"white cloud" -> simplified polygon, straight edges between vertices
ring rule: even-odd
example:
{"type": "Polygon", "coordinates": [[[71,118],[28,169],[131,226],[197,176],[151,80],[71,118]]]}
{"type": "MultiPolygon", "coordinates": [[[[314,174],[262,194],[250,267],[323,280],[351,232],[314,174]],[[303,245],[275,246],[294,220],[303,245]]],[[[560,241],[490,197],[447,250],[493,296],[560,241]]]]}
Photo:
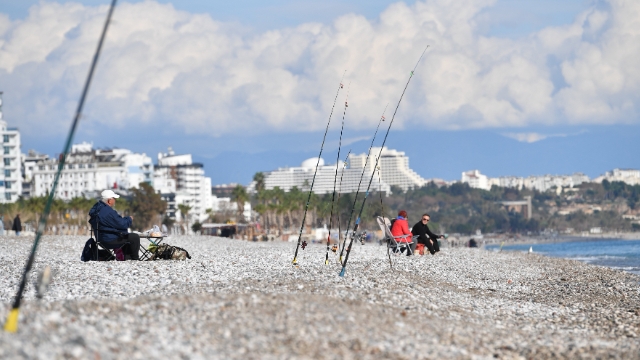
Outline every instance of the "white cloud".
{"type": "Polygon", "coordinates": [[[509,138],[516,140],[520,142],[532,143],[547,139],[547,138],[558,137],[563,137],[576,136],[587,132],[583,130],[575,133],[564,134],[566,133],[547,134],[543,134],[534,132],[507,133],[503,133],[502,135],[509,138]]]}
{"type": "MultiPolygon", "coordinates": [[[[394,126],[405,127],[420,125],[449,129],[566,124],[635,122],[638,118],[640,70],[636,63],[640,53],[640,2],[609,0],[608,7],[590,8],[577,15],[573,24],[546,28],[520,40],[480,36],[475,19],[484,8],[494,5],[495,0],[429,0],[409,5],[402,3],[391,4],[375,21],[355,14],[343,15],[330,24],[313,23],[255,34],[236,25],[216,21],[207,15],[190,14],[152,1],[133,4],[123,2],[116,10],[85,112],[85,126],[94,130],[104,126],[126,127],[132,122],[144,122],[152,132],[161,129],[191,133],[259,133],[265,131],[307,131],[324,129],[340,75],[347,69],[346,83],[351,82],[347,128],[374,128],[385,103],[393,109],[410,71],[426,43],[431,45],[408,90],[394,126]],[[558,66],[561,79],[554,78],[552,66],[558,66]]],[[[60,4],[44,2],[31,8],[28,18],[14,21],[0,15],[0,86],[5,92],[5,115],[10,123],[17,122],[23,132],[61,134],[70,120],[107,10],[106,6],[88,7],[73,3],[60,4]]],[[[518,141],[539,141],[545,134],[513,134],[518,141]]]]}
{"type": "Polygon", "coordinates": [[[504,133],[503,135],[509,138],[515,139],[516,140],[520,142],[532,143],[543,140],[549,137],[548,135],[541,134],[533,132],[529,133],[504,133]]]}

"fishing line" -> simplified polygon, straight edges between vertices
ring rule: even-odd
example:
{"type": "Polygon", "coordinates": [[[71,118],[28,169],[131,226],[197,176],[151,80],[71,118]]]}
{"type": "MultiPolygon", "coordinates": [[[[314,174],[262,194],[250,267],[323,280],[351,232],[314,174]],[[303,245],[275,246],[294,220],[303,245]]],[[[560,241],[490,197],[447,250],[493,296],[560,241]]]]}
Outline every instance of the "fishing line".
{"type": "Polygon", "coordinates": [[[372,148],[378,132],[380,125],[385,119],[384,115],[388,106],[388,103],[384,109],[371,142],[371,144],[368,150],[367,155],[357,189],[348,219],[347,227],[346,227],[344,239],[340,251],[339,261],[342,265],[342,259],[344,252],[345,245],[348,238],[348,233],[351,222],[352,217],[355,210],[357,199],[364,175],[367,167],[370,154],[372,148]]]}
{"type": "Polygon", "coordinates": [[[349,246],[347,248],[345,258],[343,264],[342,269],[339,276],[344,277],[349,256],[354,239],[360,223],[361,217],[369,192],[372,181],[375,174],[375,170],[378,166],[379,161],[385,144],[392,125],[404,95],[412,78],[417,67],[429,46],[427,45],[410,74],[409,78],[398,102],[387,130],[374,167],[374,170],[371,175],[365,196],[362,203],[360,210],[351,235],[349,246]]]}
{"type": "Polygon", "coordinates": [[[13,305],[5,323],[4,330],[13,333],[17,332],[20,303],[26,284],[28,275],[33,265],[38,245],[47,223],[47,218],[50,212],[60,176],[65,164],[73,138],[79,122],[84,104],[90,85],[101,51],[107,31],[117,0],[112,0],[98,45],[91,64],[73,121],[64,146],[62,154],[60,155],[59,164],[49,196],[38,225],[36,236],[27,262],[25,267],[13,305]]]}
{"type": "MultiPolygon", "coordinates": [[[[385,219],[384,210],[383,200],[382,195],[382,191],[379,191],[380,202],[381,210],[381,216],[384,222],[386,223],[385,219]]],[[[388,239],[387,244],[387,252],[390,265],[390,268],[393,269],[393,263],[392,265],[390,246],[390,239],[388,239]]],[[[379,166],[376,169],[379,179],[379,183],[382,183],[381,176],[381,170],[379,166]]]]}
{"type": "Polygon", "coordinates": [[[333,223],[333,212],[335,199],[337,179],[338,169],[340,161],[341,142],[343,133],[344,125],[344,121],[346,113],[348,106],[348,101],[350,86],[349,82],[347,93],[345,100],[344,110],[342,119],[341,130],[339,140],[339,144],[336,162],[336,168],[334,178],[334,183],[331,203],[330,220],[328,232],[325,261],[325,265],[328,265],[329,261],[329,254],[331,242],[331,230],[333,223]]]}
{"type": "Polygon", "coordinates": [[[339,203],[341,195],[342,190],[342,185],[344,173],[347,165],[347,161],[350,155],[351,151],[351,149],[350,149],[347,155],[343,164],[343,168],[341,172],[341,176],[339,188],[338,193],[338,198],[336,202],[338,203],[338,213],[337,217],[338,223],[338,239],[337,244],[332,245],[332,250],[337,256],[337,252],[340,242],[341,229],[340,208],[340,203],[339,203]]]}
{"type": "Polygon", "coordinates": [[[347,70],[345,70],[341,79],[334,101],[326,127],[321,146],[314,174],[310,188],[304,212],[303,217],[296,248],[292,264],[297,266],[297,259],[299,250],[301,246],[306,247],[306,240],[303,245],[302,238],[302,234],[310,201],[316,177],[319,164],[323,150],[324,145],[334,109],[340,91],[343,87],[342,81],[347,70]]]}

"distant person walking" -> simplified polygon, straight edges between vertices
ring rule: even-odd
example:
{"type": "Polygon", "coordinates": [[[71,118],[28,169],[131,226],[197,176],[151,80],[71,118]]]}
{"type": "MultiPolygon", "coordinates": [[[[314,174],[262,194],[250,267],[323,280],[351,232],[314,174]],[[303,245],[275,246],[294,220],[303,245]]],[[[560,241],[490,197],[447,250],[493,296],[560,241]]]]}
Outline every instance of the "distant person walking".
{"type": "Polygon", "coordinates": [[[22,232],[22,228],[20,216],[21,215],[17,214],[13,222],[12,230],[15,231],[16,236],[20,236],[21,230],[22,232]]]}
{"type": "Polygon", "coordinates": [[[413,226],[412,231],[413,235],[418,237],[418,243],[425,245],[429,250],[432,255],[440,251],[438,243],[438,238],[444,238],[444,235],[438,235],[431,232],[428,226],[430,219],[430,215],[425,213],[422,216],[421,220],[413,226]]]}

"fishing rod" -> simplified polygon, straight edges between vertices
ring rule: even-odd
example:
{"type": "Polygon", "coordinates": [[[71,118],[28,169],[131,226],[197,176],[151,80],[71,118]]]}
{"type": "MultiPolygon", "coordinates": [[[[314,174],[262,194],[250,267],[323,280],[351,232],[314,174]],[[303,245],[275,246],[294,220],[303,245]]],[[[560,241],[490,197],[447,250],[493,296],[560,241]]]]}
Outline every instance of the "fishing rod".
{"type": "Polygon", "coordinates": [[[333,213],[335,198],[338,169],[340,161],[339,162],[341,147],[341,142],[343,133],[344,125],[344,121],[346,114],[348,106],[348,99],[350,87],[350,83],[348,86],[347,95],[345,99],[344,111],[343,113],[341,129],[339,140],[339,144],[336,162],[336,168],[334,178],[334,183],[331,203],[330,220],[328,232],[325,261],[325,265],[328,265],[329,261],[329,253],[331,242],[331,231],[333,220],[333,213]]]}
{"type": "Polygon", "coordinates": [[[297,266],[297,258],[300,247],[306,247],[306,240],[303,244],[302,239],[302,234],[310,201],[316,176],[320,161],[323,150],[324,145],[331,120],[332,116],[338,96],[340,91],[343,87],[342,81],[347,70],[345,70],[341,79],[334,101],[326,127],[321,146],[314,174],[310,188],[304,212],[303,217],[296,248],[292,264],[297,266]]]}
{"type": "MultiPolygon", "coordinates": [[[[381,215],[382,219],[385,224],[386,225],[384,213],[384,207],[382,195],[382,191],[379,191],[380,202],[381,210],[381,215]]],[[[388,240],[387,247],[387,252],[390,265],[390,268],[393,269],[393,264],[392,264],[390,248],[389,243],[390,240],[388,240]]],[[[382,183],[380,169],[380,167],[377,167],[376,170],[378,174],[380,184],[382,183]]]]}
{"type": "Polygon", "coordinates": [[[347,249],[341,272],[339,276],[344,278],[346,267],[354,240],[356,231],[357,231],[360,223],[361,217],[369,192],[372,181],[375,174],[375,170],[378,166],[378,164],[392,125],[404,95],[417,67],[429,46],[427,45],[410,74],[409,78],[398,102],[387,130],[374,167],[369,182],[362,204],[351,235],[349,246],[347,249]]]}
{"type": "Polygon", "coordinates": [[[17,332],[19,311],[22,295],[25,289],[28,275],[33,265],[38,245],[46,226],[48,216],[51,209],[57,186],[68,155],[74,135],[78,125],[91,82],[101,51],[110,21],[116,5],[117,0],[112,0],[102,32],[84,86],[74,118],[61,155],[54,181],[42,215],[40,218],[35,239],[20,282],[19,287],[10,312],[7,318],[4,326],[4,330],[11,333],[17,332]]]}
{"type": "Polygon", "coordinates": [[[385,119],[384,115],[388,106],[388,103],[384,109],[378,124],[369,148],[367,153],[367,157],[365,160],[365,162],[356,192],[349,216],[344,238],[340,251],[339,260],[341,264],[347,239],[348,239],[348,233],[351,222],[352,217],[355,210],[357,198],[358,197],[365,171],[367,167],[370,154],[372,148],[378,132],[380,125],[385,119]]]}
{"type": "Polygon", "coordinates": [[[337,252],[340,243],[341,225],[339,205],[339,203],[341,195],[343,178],[345,170],[347,165],[347,161],[351,152],[351,148],[347,155],[343,164],[343,168],[341,172],[341,176],[339,188],[338,193],[338,198],[336,202],[338,203],[338,216],[337,214],[338,222],[338,239],[337,244],[333,244],[332,250],[334,253],[337,252]]]}

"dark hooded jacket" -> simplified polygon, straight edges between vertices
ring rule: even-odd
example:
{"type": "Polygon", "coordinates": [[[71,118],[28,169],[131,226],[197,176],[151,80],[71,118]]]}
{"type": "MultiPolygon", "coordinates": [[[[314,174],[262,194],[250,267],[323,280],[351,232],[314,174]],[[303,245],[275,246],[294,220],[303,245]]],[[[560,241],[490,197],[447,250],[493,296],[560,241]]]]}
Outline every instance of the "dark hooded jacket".
{"type": "Polygon", "coordinates": [[[418,243],[426,245],[430,238],[435,242],[442,236],[437,234],[432,233],[427,225],[422,223],[422,221],[418,221],[412,228],[412,233],[414,236],[418,236],[418,243]]]}
{"type": "Polygon", "coordinates": [[[98,201],[91,209],[89,213],[90,218],[89,222],[92,228],[97,232],[98,240],[102,242],[108,242],[115,241],[124,236],[128,233],[128,229],[132,223],[132,217],[122,217],[113,209],[108,205],[102,201],[98,201]]]}
{"type": "Polygon", "coordinates": [[[16,216],[13,223],[12,230],[16,231],[17,232],[21,232],[22,230],[21,219],[17,216],[16,216]]]}

